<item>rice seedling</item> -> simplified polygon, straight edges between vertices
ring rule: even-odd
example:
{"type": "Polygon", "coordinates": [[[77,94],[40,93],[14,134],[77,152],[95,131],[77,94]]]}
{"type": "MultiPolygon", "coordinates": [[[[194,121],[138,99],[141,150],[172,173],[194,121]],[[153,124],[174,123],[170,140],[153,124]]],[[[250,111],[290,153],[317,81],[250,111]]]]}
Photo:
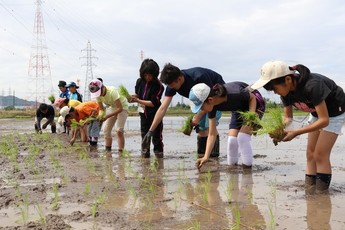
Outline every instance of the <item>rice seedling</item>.
{"type": "Polygon", "coordinates": [[[259,129],[261,129],[262,128],[261,121],[259,117],[256,112],[247,111],[243,112],[244,111],[238,111],[238,114],[239,112],[241,119],[242,117],[243,123],[247,126],[248,126],[252,127],[254,135],[259,129]]]}
{"type": "Polygon", "coordinates": [[[83,192],[86,196],[90,195],[91,191],[91,187],[90,183],[86,183],[88,184],[85,184],[84,191],[83,192]]]}
{"type": "Polygon", "coordinates": [[[97,216],[98,204],[96,201],[92,203],[90,209],[93,219],[94,218],[97,216]]]}
{"type": "Polygon", "coordinates": [[[186,135],[190,136],[193,129],[192,120],[194,116],[193,114],[192,114],[188,116],[185,120],[181,128],[182,129],[177,130],[179,131],[186,135]]]}
{"type": "Polygon", "coordinates": [[[225,192],[227,199],[228,203],[231,203],[234,190],[235,186],[235,178],[231,177],[230,177],[227,184],[225,192]]]}
{"type": "Polygon", "coordinates": [[[271,192],[270,193],[273,199],[274,204],[276,201],[277,190],[277,186],[276,177],[273,182],[271,180],[269,183],[271,190],[271,192]]]}
{"type": "Polygon", "coordinates": [[[48,100],[53,104],[55,101],[55,96],[54,95],[50,95],[49,97],[48,95],[48,100]]]}
{"type": "Polygon", "coordinates": [[[119,90],[119,94],[122,96],[123,96],[129,101],[131,100],[131,96],[128,91],[126,87],[124,85],[120,85],[118,89],[119,90]]]}
{"type": "Polygon", "coordinates": [[[28,195],[27,193],[26,193],[23,199],[24,200],[19,203],[21,207],[20,206],[21,214],[21,220],[23,224],[26,224],[28,219],[29,206],[28,195]]]}
{"type": "Polygon", "coordinates": [[[94,117],[90,117],[92,116],[89,117],[84,120],[81,119],[78,123],[76,120],[72,119],[71,122],[71,128],[78,128],[83,127],[83,126],[88,124],[92,121],[96,120],[96,118],[94,117]]]}
{"type": "Polygon", "coordinates": [[[269,229],[270,229],[274,230],[276,225],[275,217],[273,212],[272,205],[270,204],[268,204],[269,210],[269,218],[270,216],[269,229]]]}
{"type": "Polygon", "coordinates": [[[42,209],[39,203],[36,203],[35,207],[37,211],[39,216],[39,220],[41,224],[46,225],[46,219],[42,209]]]}
{"type": "Polygon", "coordinates": [[[54,198],[53,196],[53,201],[51,206],[53,210],[55,210],[59,209],[60,205],[58,191],[58,185],[55,183],[53,183],[52,187],[54,198]]]}
{"type": "Polygon", "coordinates": [[[282,141],[286,134],[284,130],[285,126],[282,115],[280,109],[273,109],[267,112],[266,112],[261,124],[262,124],[262,128],[257,132],[258,135],[263,134],[267,134],[271,137],[274,144],[275,145],[282,141]]]}
{"type": "Polygon", "coordinates": [[[200,230],[201,228],[201,224],[198,220],[195,220],[191,221],[191,225],[193,225],[187,229],[189,230],[200,230]]]}
{"type": "Polygon", "coordinates": [[[230,229],[233,230],[238,230],[242,228],[240,228],[241,226],[241,217],[240,208],[237,202],[235,206],[235,207],[232,208],[232,213],[234,222],[230,229]]]}

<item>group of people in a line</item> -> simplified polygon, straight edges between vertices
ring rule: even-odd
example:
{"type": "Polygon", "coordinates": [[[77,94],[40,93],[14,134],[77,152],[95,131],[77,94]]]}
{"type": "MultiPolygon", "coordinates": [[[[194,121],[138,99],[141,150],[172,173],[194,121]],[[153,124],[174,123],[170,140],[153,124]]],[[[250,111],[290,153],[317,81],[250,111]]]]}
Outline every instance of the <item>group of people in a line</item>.
{"type": "MultiPolygon", "coordinates": [[[[291,130],[285,130],[285,138],[281,141],[289,141],[302,134],[308,133],[308,140],[306,150],[307,162],[306,166],[305,183],[307,189],[316,189],[316,191],[328,191],[332,174],[330,158],[330,154],[345,121],[345,94],[342,88],[329,78],[317,73],[313,73],[305,66],[300,64],[290,66],[281,61],[269,61],[262,66],[259,79],[253,84],[238,81],[226,82],[220,74],[212,70],[200,67],[181,69],[169,63],[165,65],[161,72],[157,63],[151,59],[146,59],[142,62],[139,72],[139,77],[135,86],[135,94],[128,98],[120,95],[119,90],[111,86],[106,86],[100,78],[92,80],[89,84],[90,96],[96,101],[82,102],[77,96],[68,96],[67,89],[74,94],[73,88],[78,88],[73,82],[67,85],[63,81],[59,81],[60,96],[53,105],[60,109],[61,119],[69,128],[73,120],[77,122],[84,121],[88,124],[88,131],[82,124],[80,129],[82,140],[88,139],[90,146],[96,147],[101,127],[104,133],[106,151],[111,151],[112,145],[112,139],[111,132],[114,126],[117,136],[119,153],[123,151],[125,146],[124,127],[128,114],[128,103],[138,103],[142,141],[141,148],[142,157],[150,157],[150,146],[152,140],[153,152],[157,158],[162,158],[164,154],[164,147],[162,139],[163,119],[173,98],[177,93],[189,99],[193,105],[191,109],[195,115],[192,120],[192,125],[197,127],[197,167],[201,167],[212,157],[218,157],[220,153],[217,125],[223,111],[231,112],[227,144],[227,165],[237,165],[241,162],[243,167],[250,168],[253,163],[253,154],[251,143],[253,129],[244,122],[240,112],[254,112],[261,119],[265,112],[265,101],[258,89],[262,87],[281,96],[284,112],[283,117],[286,124],[292,121],[293,115],[293,107],[310,114],[307,126],[291,130]]],[[[56,127],[54,121],[54,108],[45,104],[41,104],[37,114],[35,129],[39,132],[51,123],[52,132],[56,132],[56,127]],[[41,117],[46,117],[48,121],[41,126],[41,117]]],[[[71,141],[72,145],[78,133],[74,132],[71,141]]]]}

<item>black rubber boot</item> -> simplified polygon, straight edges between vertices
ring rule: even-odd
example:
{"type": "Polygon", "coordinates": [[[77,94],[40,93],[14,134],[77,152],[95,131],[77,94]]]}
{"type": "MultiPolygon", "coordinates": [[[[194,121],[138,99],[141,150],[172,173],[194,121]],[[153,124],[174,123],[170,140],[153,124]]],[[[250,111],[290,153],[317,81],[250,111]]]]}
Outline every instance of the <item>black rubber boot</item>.
{"type": "Polygon", "coordinates": [[[51,127],[51,131],[52,133],[56,133],[56,125],[52,125],[51,127]]]}
{"type": "Polygon", "coordinates": [[[111,146],[105,146],[105,150],[108,152],[110,152],[112,148],[111,146]]]}
{"type": "Polygon", "coordinates": [[[219,146],[220,144],[219,139],[219,135],[217,135],[215,143],[212,151],[210,157],[218,158],[220,153],[219,152],[219,146]]]}
{"type": "Polygon", "coordinates": [[[315,192],[317,194],[327,194],[330,185],[332,174],[317,173],[316,177],[315,192]]]}
{"type": "Polygon", "coordinates": [[[34,126],[36,133],[40,132],[39,131],[39,129],[36,123],[34,126]]]}
{"type": "Polygon", "coordinates": [[[208,137],[203,137],[197,136],[197,150],[198,158],[202,158],[204,156],[206,148],[207,138],[208,137]]]}

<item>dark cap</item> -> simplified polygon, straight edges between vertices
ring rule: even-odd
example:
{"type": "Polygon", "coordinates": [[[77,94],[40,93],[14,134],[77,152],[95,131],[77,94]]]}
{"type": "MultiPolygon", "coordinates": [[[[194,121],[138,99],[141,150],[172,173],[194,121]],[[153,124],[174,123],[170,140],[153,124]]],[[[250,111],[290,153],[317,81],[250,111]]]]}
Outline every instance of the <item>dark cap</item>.
{"type": "Polygon", "coordinates": [[[77,88],[79,88],[79,86],[77,86],[75,82],[71,82],[65,86],[68,87],[66,88],[73,86],[77,88]]]}
{"type": "Polygon", "coordinates": [[[61,80],[62,81],[59,81],[58,87],[66,87],[66,82],[61,80]]]}

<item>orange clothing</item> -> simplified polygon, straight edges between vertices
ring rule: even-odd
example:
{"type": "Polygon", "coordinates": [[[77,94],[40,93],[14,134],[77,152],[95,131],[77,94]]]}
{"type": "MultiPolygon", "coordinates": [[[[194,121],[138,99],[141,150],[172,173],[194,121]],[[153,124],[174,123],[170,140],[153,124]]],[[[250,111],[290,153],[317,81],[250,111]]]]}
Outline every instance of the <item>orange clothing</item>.
{"type": "Polygon", "coordinates": [[[93,111],[97,111],[95,115],[96,117],[99,113],[99,106],[97,102],[91,101],[87,101],[89,102],[84,102],[79,104],[79,105],[75,107],[75,109],[77,112],[77,117],[73,119],[75,119],[78,123],[81,119],[83,120],[91,116],[93,112],[93,111]]]}

